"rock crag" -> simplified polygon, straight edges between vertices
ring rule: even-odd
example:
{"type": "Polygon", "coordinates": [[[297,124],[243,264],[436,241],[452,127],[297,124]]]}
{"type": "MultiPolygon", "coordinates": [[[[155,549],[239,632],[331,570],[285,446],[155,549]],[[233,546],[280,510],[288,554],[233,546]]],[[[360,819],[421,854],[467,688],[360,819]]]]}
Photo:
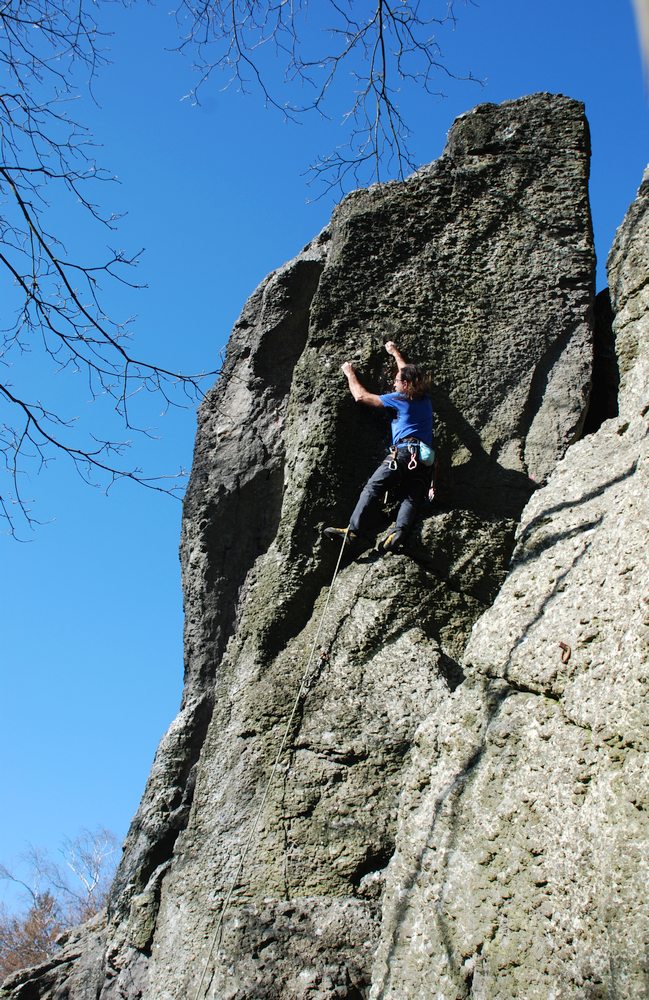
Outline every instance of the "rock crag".
{"type": "Polygon", "coordinates": [[[232,332],[223,373],[201,408],[181,545],[186,617],[185,689],[179,716],[163,739],[116,878],[107,916],[71,937],[48,966],[17,974],[0,993],[11,1000],[199,1000],[352,1000],[636,996],[645,976],[640,944],[648,921],[643,895],[648,797],[641,764],[647,738],[642,611],[634,607],[642,575],[640,449],[645,428],[647,252],[646,189],[619,233],[609,266],[621,381],[620,415],[580,441],[590,399],[594,324],[594,258],[588,201],[589,135],[582,105],[567,98],[542,94],[497,106],[483,105],[455,122],[443,157],[403,182],[353,193],[337,208],[327,229],[254,292],[232,332]],[[377,462],[387,425],[379,413],[354,406],[339,373],[340,363],[354,357],[366,383],[382,390],[391,372],[382,346],[389,338],[432,373],[439,459],[439,498],[404,556],[344,558],[332,593],[329,588],[338,553],[321,534],[324,524],[346,524],[361,485],[377,462]],[[219,940],[213,939],[221,907],[235,885],[219,940]],[[285,731],[289,739],[274,781],[267,785],[285,731]],[[623,933],[623,912],[633,915],[634,932],[623,933]],[[291,717],[305,669],[308,680],[291,717]]]}
{"type": "Polygon", "coordinates": [[[462,662],[469,679],[420,728],[401,802],[397,850],[389,870],[382,929],[371,998],[407,1000],[428,996],[450,998],[640,998],[649,995],[647,886],[649,830],[649,574],[645,552],[649,533],[647,420],[649,399],[649,176],[617,235],[608,267],[621,380],[618,416],[569,449],[544,488],[534,495],[522,514],[511,570],[493,605],[475,625],[462,662]]]}

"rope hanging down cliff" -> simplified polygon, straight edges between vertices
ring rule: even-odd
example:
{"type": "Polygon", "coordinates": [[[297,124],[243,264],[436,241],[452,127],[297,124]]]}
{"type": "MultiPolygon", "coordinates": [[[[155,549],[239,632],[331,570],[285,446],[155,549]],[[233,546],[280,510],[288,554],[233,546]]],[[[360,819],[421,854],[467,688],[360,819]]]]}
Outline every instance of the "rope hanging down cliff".
{"type": "Polygon", "coordinates": [[[283,737],[267,782],[263,795],[241,855],[238,865],[227,892],[209,946],[202,974],[193,1000],[200,1000],[208,969],[223,928],[225,917],[229,908],[233,894],[244,867],[245,862],[250,849],[265,805],[285,748],[293,721],[300,702],[307,689],[311,667],[319,641],[334,585],[340,566],[347,539],[345,532],[324,607],[301,680],[284,732],[283,737]]]}

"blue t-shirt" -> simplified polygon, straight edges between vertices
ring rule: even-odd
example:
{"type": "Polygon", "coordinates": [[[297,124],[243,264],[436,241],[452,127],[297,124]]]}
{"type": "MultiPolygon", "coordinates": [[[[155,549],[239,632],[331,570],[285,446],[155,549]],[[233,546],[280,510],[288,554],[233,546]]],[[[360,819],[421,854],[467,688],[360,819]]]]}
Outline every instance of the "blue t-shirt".
{"type": "Polygon", "coordinates": [[[421,399],[411,401],[402,393],[393,392],[379,396],[383,405],[396,411],[396,415],[392,420],[392,443],[396,444],[406,438],[415,438],[432,447],[433,415],[431,399],[427,396],[421,399]]]}

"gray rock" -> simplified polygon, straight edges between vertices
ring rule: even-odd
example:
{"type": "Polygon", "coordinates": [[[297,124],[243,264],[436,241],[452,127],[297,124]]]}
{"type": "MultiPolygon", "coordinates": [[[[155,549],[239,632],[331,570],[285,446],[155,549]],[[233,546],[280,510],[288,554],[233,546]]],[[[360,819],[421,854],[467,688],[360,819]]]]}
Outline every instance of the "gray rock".
{"type": "MultiPolygon", "coordinates": [[[[498,106],[483,106],[457,120],[442,158],[404,182],[353,193],[338,207],[329,228],[293,261],[269,277],[251,297],[233,331],[222,376],[201,409],[192,478],[186,499],[182,549],[186,621],[185,691],[179,716],[161,745],[112,892],[99,998],[178,1000],[208,995],[236,1000],[367,997],[375,948],[379,940],[386,869],[394,851],[398,808],[405,775],[425,775],[435,718],[449,729],[439,757],[452,785],[466,748],[480,749],[488,714],[505,682],[499,676],[463,682],[462,658],[474,624],[492,604],[505,577],[517,520],[530,496],[581,432],[590,389],[594,260],[587,194],[589,139],[582,105],[567,98],[542,94],[498,106]],[[338,367],[353,356],[367,384],[381,390],[392,371],[382,345],[390,338],[432,372],[440,464],[438,504],[405,555],[381,558],[373,549],[342,565],[333,593],[329,589],[338,553],[321,534],[324,524],[345,524],[364,480],[379,459],[386,422],[380,413],[353,406],[338,367]],[[220,933],[218,912],[233,886],[234,892],[220,933]],[[468,698],[474,708],[458,721],[455,714],[468,698]]],[[[379,961],[408,965],[407,944],[393,953],[390,910],[402,889],[392,873],[379,961]]],[[[63,977],[56,987],[36,985],[33,997],[98,1000],[63,977]]],[[[407,781],[402,829],[428,792],[407,781]]],[[[437,939],[430,969],[444,959],[437,939]]],[[[415,831],[410,854],[423,850],[415,831]]],[[[418,881],[409,869],[407,895],[418,881]]]]}
{"type": "Polygon", "coordinates": [[[50,960],[39,966],[25,969],[11,975],[0,987],[0,997],[15,1000],[38,1000],[42,997],[63,1000],[67,997],[74,998],[89,998],[97,996],[105,980],[103,959],[106,945],[106,912],[102,911],[88,922],[60,936],[56,953],[50,960]]]}
{"type": "Polygon", "coordinates": [[[469,679],[417,733],[417,747],[402,797],[396,855],[388,870],[382,930],[371,995],[375,1000],[408,1000],[428,996],[451,998],[638,998],[649,995],[646,949],[649,927],[646,887],[649,874],[649,630],[647,548],[649,520],[647,459],[649,270],[649,184],[646,179],[618,234],[609,259],[609,278],[622,377],[618,416],[572,447],[523,513],[511,570],[493,606],[476,623],[462,663],[469,679]]]}
{"type": "Polygon", "coordinates": [[[212,712],[215,670],[234,626],[239,591],[257,556],[267,548],[277,529],[283,486],[283,428],[293,367],[303,348],[308,332],[309,306],[320,274],[328,240],[325,232],[294,260],[268,277],[251,297],[233,330],[221,376],[199,410],[197,439],[190,484],[185,502],[181,548],[185,604],[185,684],[180,712],[160,745],[142,801],[128,834],[123,859],[111,893],[111,913],[121,919],[128,913],[131,897],[142,890],[158,867],[172,856],[176,836],[186,823],[194,785],[194,771],[212,712]]]}

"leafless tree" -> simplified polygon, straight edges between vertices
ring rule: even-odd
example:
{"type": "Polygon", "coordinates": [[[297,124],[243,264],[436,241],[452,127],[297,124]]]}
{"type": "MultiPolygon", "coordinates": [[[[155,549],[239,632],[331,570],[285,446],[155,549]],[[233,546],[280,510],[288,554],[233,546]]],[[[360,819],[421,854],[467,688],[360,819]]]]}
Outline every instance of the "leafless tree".
{"type": "Polygon", "coordinates": [[[226,74],[226,80],[244,91],[258,87],[266,103],[293,120],[310,111],[328,116],[331,93],[340,85],[352,93],[344,118],[347,142],[318,160],[310,169],[330,187],[344,191],[350,184],[403,176],[416,166],[409,144],[409,129],[399,103],[405,89],[412,88],[431,94],[440,94],[439,79],[456,77],[444,62],[436,34],[444,27],[456,25],[456,0],[265,0],[183,0],[176,11],[183,38],[181,47],[196,56],[200,79],[193,95],[198,102],[202,89],[217,70],[226,74]],[[283,68],[283,83],[274,83],[279,66],[283,68]]]}
{"type": "Polygon", "coordinates": [[[46,960],[56,950],[56,940],[62,932],[91,918],[103,907],[115,869],[118,844],[113,834],[104,829],[84,830],[75,838],[64,841],[59,852],[61,861],[53,861],[46,852],[31,846],[21,859],[20,874],[0,863],[0,879],[11,882],[20,889],[24,904],[17,912],[9,912],[5,906],[0,906],[0,983],[14,971],[46,960]]]}
{"type": "MultiPolygon", "coordinates": [[[[183,480],[149,477],[124,457],[129,442],[109,436],[103,416],[98,428],[74,417],[38,389],[33,373],[44,359],[62,379],[78,374],[93,400],[110,403],[122,420],[122,433],[134,430],[133,397],[149,391],[169,406],[200,398],[203,379],[215,371],[189,377],[140,358],[131,343],[131,320],[117,318],[105,307],[106,286],[138,287],[132,275],[141,254],[114,249],[93,263],[67,251],[49,207],[69,199],[69,211],[80,211],[110,233],[118,219],[101,211],[95,192],[112,177],[96,163],[93,138],[71,112],[73,98],[91,82],[104,61],[104,36],[97,19],[103,7],[89,0],[0,0],[0,273],[3,268],[9,291],[3,301],[8,317],[0,322],[0,514],[13,534],[37,522],[29,494],[29,477],[58,455],[64,455],[84,480],[107,489],[118,479],[131,479],[151,489],[174,493],[183,487],[183,480]]],[[[357,183],[402,176],[415,166],[401,104],[402,88],[437,93],[439,78],[454,76],[443,61],[435,32],[455,22],[455,4],[470,0],[267,0],[181,0],[176,13],[181,29],[180,49],[193,53],[199,66],[195,98],[218,69],[243,90],[256,85],[267,103],[293,120],[310,112],[328,116],[332,94],[341,88],[352,95],[345,118],[348,141],[313,164],[312,169],[327,187],[345,189],[357,183]]]]}
{"type": "Polygon", "coordinates": [[[112,178],[96,163],[93,137],[71,113],[72,102],[82,86],[91,87],[94,75],[103,61],[102,34],[94,14],[99,8],[89,0],[0,0],[0,265],[6,280],[0,334],[0,451],[3,459],[0,512],[14,535],[19,525],[36,523],[26,486],[27,474],[43,468],[56,454],[65,456],[85,481],[108,488],[116,479],[128,478],[152,489],[173,493],[182,484],[148,476],[124,462],[127,441],[112,440],[92,426],[86,427],[40,397],[33,374],[44,357],[53,372],[78,374],[94,400],[107,400],[116,409],[127,432],[133,430],[132,397],[143,389],[163,398],[165,406],[200,397],[203,376],[187,376],[141,359],[130,345],[130,322],[109,317],[101,301],[107,284],[119,283],[137,287],[130,275],[140,256],[115,249],[95,263],[68,254],[59,233],[50,228],[50,204],[81,212],[108,232],[114,228],[117,218],[103,213],[94,197],[99,186],[112,178]]]}

